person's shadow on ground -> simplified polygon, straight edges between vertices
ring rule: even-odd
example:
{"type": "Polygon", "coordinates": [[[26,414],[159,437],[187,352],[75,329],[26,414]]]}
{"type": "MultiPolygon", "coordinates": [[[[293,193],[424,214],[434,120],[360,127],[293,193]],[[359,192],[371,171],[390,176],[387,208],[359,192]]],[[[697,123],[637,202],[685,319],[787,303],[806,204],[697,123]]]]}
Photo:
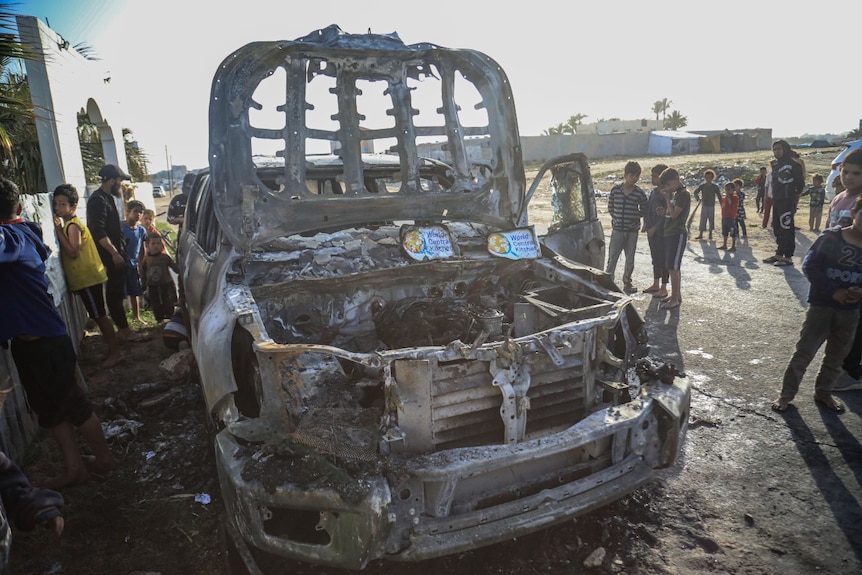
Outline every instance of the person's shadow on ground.
{"type": "MultiPolygon", "coordinates": [[[[783,414],[796,446],[811,475],[858,559],[862,562],[862,537],[859,537],[859,525],[862,525],[862,507],[835,472],[822,446],[823,442],[817,438],[808,426],[796,408],[792,408],[783,414]]],[[[834,440],[836,446],[858,482],[862,485],[862,447],[857,439],[848,430],[840,418],[850,416],[851,411],[857,415],[862,414],[862,395],[855,392],[841,395],[847,407],[847,412],[842,416],[820,407],[820,414],[825,427],[834,440]]]]}
{"type": "Polygon", "coordinates": [[[673,363],[680,372],[684,372],[684,365],[677,335],[680,316],[679,311],[682,306],[671,309],[663,309],[661,300],[653,297],[644,314],[649,341],[650,355],[660,357],[665,361],[673,363]]]}

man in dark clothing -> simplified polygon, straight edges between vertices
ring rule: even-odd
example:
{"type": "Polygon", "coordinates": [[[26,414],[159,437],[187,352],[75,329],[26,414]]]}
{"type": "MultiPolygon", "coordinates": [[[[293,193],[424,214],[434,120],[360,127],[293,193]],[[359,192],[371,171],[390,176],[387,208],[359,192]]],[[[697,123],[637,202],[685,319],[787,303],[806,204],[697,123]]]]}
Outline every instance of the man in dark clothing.
{"type": "Polygon", "coordinates": [[[194,173],[187,173],[184,178],[181,193],[173,198],[168,206],[167,215],[167,219],[168,223],[179,226],[177,237],[179,237],[179,233],[184,222],[184,215],[190,192],[196,177],[194,173]]]}
{"type": "Polygon", "coordinates": [[[804,187],[804,172],[802,166],[793,158],[790,146],[785,140],[778,140],[773,145],[773,153],[776,159],[771,163],[772,169],[771,179],[773,200],[772,205],[773,228],[777,245],[776,254],[763,260],[764,263],[771,263],[777,266],[793,266],[792,258],[795,246],[795,228],[794,215],[797,196],[801,193],[804,187]]]}
{"type": "Polygon", "coordinates": [[[121,213],[117,206],[116,198],[122,198],[122,181],[131,178],[114,164],[106,164],[99,172],[103,184],[89,198],[86,205],[87,225],[95,241],[99,255],[105,267],[108,278],[106,283],[105,298],[109,313],[118,331],[118,338],[125,341],[138,341],[144,338],[129,328],[124,307],[126,267],[125,246],[121,223],[121,213]]]}

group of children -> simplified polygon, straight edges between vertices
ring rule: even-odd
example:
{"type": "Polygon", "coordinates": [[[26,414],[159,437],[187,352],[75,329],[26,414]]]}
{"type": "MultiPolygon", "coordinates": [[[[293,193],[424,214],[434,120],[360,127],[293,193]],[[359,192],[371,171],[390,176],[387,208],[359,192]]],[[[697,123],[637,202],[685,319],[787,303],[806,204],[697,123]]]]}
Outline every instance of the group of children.
{"type": "Polygon", "coordinates": [[[736,251],[736,239],[740,234],[742,238],[747,238],[746,217],[744,202],[746,196],[743,190],[744,182],[741,178],[735,178],[724,185],[725,192],[723,197],[718,185],[714,183],[716,176],[715,170],[707,169],[703,175],[705,182],[695,189],[694,194],[695,199],[701,202],[701,211],[699,229],[699,234],[695,239],[699,240],[703,239],[704,232],[708,232],[708,239],[712,239],[715,226],[715,204],[719,203],[721,218],[721,231],[724,243],[718,249],[736,251]],[[731,246],[726,245],[729,237],[731,241],[731,246]]]}
{"type": "Polygon", "coordinates": [[[179,272],[177,265],[167,253],[161,233],[157,229],[154,222],[155,215],[153,210],[145,209],[143,203],[137,200],[131,200],[126,204],[124,221],[122,230],[126,243],[126,256],[128,263],[126,282],[126,291],[133,317],[140,322],[140,298],[146,294],[150,307],[157,322],[169,319],[173,314],[177,299],[176,288],[169,271],[179,272]]]}
{"type": "MultiPolygon", "coordinates": [[[[736,178],[726,183],[724,187],[725,193],[723,198],[713,182],[716,176],[713,170],[708,169],[704,173],[705,183],[700,185],[695,191],[695,199],[702,199],[702,208],[698,239],[703,239],[704,232],[708,231],[711,240],[714,227],[713,221],[714,205],[716,201],[721,205],[721,225],[723,244],[718,249],[735,251],[736,237],[747,238],[745,203],[746,196],[743,190],[744,182],[741,178],[736,178]],[[727,239],[731,238],[731,247],[727,246],[727,239]]],[[[811,184],[800,195],[800,197],[809,196],[809,231],[820,232],[825,202],[825,189],[823,175],[813,174],[811,184]]],[[[758,213],[762,212],[762,197],[760,188],[761,180],[766,178],[766,168],[763,166],[756,182],[758,189],[758,213]]]]}
{"type": "MultiPolygon", "coordinates": [[[[125,241],[124,255],[127,263],[126,269],[125,290],[133,317],[140,321],[140,297],[146,295],[156,320],[160,322],[172,317],[177,300],[176,288],[169,270],[178,271],[177,265],[166,251],[164,241],[154,222],[155,214],[152,210],[146,209],[143,203],[133,199],[126,203],[122,230],[125,241]]],[[[102,285],[107,279],[104,266],[97,253],[95,244],[87,228],[76,216],[78,197],[77,190],[71,184],[63,184],[55,189],[53,202],[58,240],[61,247],[61,259],[70,290],[81,298],[88,313],[96,322],[105,337],[109,350],[104,361],[111,366],[119,356],[119,350],[110,320],[104,312],[104,300],[102,296],[102,285]]]]}
{"type": "MultiPolygon", "coordinates": [[[[840,168],[840,180],[844,190],[834,198],[831,204],[828,228],[815,240],[803,260],[802,270],[810,284],[806,315],[795,350],[784,373],[780,395],[772,404],[772,409],[779,412],[787,411],[799,390],[800,383],[810,363],[821,346],[826,343],[821,366],[815,380],[814,401],[830,411],[839,413],[845,410],[845,404],[832,395],[853,346],[862,335],[857,331],[862,303],[862,150],[854,150],[845,157],[840,168]]],[[[819,223],[819,218],[809,223],[813,231],[819,223]]],[[[814,187],[822,185],[822,178],[815,177],[814,187]]],[[[843,388],[847,390],[859,389],[858,384],[843,388]]],[[[859,369],[857,354],[852,368],[859,369]]]]}
{"type": "Polygon", "coordinates": [[[688,237],[686,223],[689,214],[691,197],[682,182],[678,171],[663,164],[657,164],[650,170],[652,189],[648,195],[636,185],[641,173],[639,162],[629,161],[624,168],[624,182],[612,188],[608,202],[608,211],[611,216],[612,228],[608,252],[608,273],[613,276],[620,254],[625,251],[624,291],[631,294],[636,290],[631,282],[638,232],[638,228],[647,234],[653,267],[654,283],[642,290],[661,302],[660,307],[668,310],[678,308],[681,304],[681,275],[680,268],[688,237]]]}
{"type": "MultiPolygon", "coordinates": [[[[0,176],[0,294],[0,347],[9,349],[30,407],[36,415],[40,427],[50,430],[58,446],[64,470],[37,489],[4,453],[0,453],[0,571],[5,572],[10,535],[8,519],[24,530],[39,524],[60,535],[65,527],[60,510],[64,499],[55,489],[86,482],[91,473],[108,473],[118,467],[103,433],[101,423],[77,378],[77,356],[71,337],[48,289],[46,264],[51,250],[45,245],[41,225],[22,219],[23,206],[17,184],[0,176]],[[91,448],[92,455],[82,455],[76,430],[91,448]]],[[[104,334],[108,348],[102,365],[112,365],[121,359],[118,336],[105,310],[105,286],[108,276],[92,233],[76,216],[79,197],[74,185],[62,184],[53,193],[54,224],[67,283],[104,334]]],[[[122,228],[125,244],[121,254],[126,263],[126,289],[134,315],[139,318],[138,298],[144,285],[157,321],[170,319],[174,314],[177,295],[170,271],[177,268],[154,225],[155,214],[139,201],[131,199],[125,207],[122,228]]]]}
{"type": "MultiPolygon", "coordinates": [[[[794,353],[784,373],[781,394],[772,404],[773,411],[786,412],[798,391],[800,383],[808,366],[821,346],[826,343],[823,361],[815,382],[814,401],[828,410],[839,413],[845,410],[844,404],[831,394],[833,390],[860,389],[860,382],[838,389],[836,383],[851,355],[857,365],[859,357],[850,353],[854,345],[862,346],[862,329],[858,329],[862,305],[862,150],[854,150],[843,159],[835,185],[844,190],[832,200],[826,230],[819,235],[803,260],[802,271],[811,284],[808,299],[809,306],[794,353]]],[[[663,309],[677,308],[681,303],[680,262],[687,236],[685,223],[690,207],[690,197],[676,170],[659,163],[651,170],[653,189],[645,201],[636,185],[641,168],[635,161],[626,165],[626,181],[612,190],[617,196],[609,208],[613,223],[611,243],[615,249],[608,266],[611,274],[621,251],[626,251],[627,267],[631,266],[627,238],[634,221],[644,218],[642,231],[648,234],[654,271],[654,283],[643,291],[661,299],[663,309]],[[671,281],[672,293],[667,292],[668,276],[671,281]]],[[[723,197],[714,181],[716,172],[707,169],[704,174],[705,182],[694,191],[705,209],[702,213],[699,240],[707,230],[711,233],[714,226],[707,227],[714,215],[716,202],[721,206],[723,244],[719,249],[735,250],[738,229],[746,238],[743,181],[735,179],[725,184],[723,197]]],[[[809,229],[819,233],[825,200],[822,175],[814,175],[810,186],[796,197],[809,196],[809,229]]],[[[764,210],[764,221],[774,204],[768,194],[761,193],[770,183],[764,167],[758,179],[758,211],[764,210]]],[[[624,276],[627,292],[632,292],[630,267],[624,276]]],[[[790,204],[789,225],[792,229],[795,206],[790,204]]]]}

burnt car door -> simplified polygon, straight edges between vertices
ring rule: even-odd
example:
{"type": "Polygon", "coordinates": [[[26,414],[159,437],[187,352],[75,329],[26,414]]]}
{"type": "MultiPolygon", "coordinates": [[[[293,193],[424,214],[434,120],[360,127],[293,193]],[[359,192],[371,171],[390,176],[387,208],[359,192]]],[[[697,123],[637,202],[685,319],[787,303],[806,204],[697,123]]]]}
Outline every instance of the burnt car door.
{"type": "MultiPolygon", "coordinates": [[[[593,267],[603,269],[605,250],[604,232],[598,218],[592,182],[586,155],[579,153],[554,158],[546,162],[539,170],[526,196],[525,208],[530,224],[534,225],[543,245],[556,253],[574,261],[593,267]]],[[[526,225],[522,214],[521,224],[526,225]]]]}

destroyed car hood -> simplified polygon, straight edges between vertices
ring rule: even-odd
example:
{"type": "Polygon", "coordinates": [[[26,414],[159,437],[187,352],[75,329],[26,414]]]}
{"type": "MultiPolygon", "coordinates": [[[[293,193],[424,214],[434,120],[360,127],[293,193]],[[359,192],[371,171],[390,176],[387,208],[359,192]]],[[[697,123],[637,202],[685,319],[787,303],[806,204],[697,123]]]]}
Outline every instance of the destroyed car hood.
{"type": "Polygon", "coordinates": [[[317,230],[332,230],[377,221],[407,220],[480,222],[503,228],[515,227],[525,196],[525,179],[510,83],[497,63],[479,51],[447,49],[427,43],[406,45],[395,35],[352,35],[332,26],[294,41],[259,42],[242,47],[224,60],[215,76],[211,90],[209,159],[215,206],[224,235],[242,252],[277,237],[317,230]],[[284,104],[277,107],[284,117],[284,126],[260,127],[250,122],[250,110],[260,110],[254,90],[277,71],[286,75],[284,104]],[[338,107],[335,130],[308,127],[305,113],[315,107],[307,102],[306,86],[320,77],[334,83],[338,107]],[[367,129],[356,102],[368,82],[380,83],[391,127],[367,129]],[[435,109],[438,125],[417,125],[411,93],[417,82],[439,83],[441,107],[435,109]],[[279,144],[280,176],[269,182],[262,181],[255,164],[253,143],[262,139],[279,144]],[[472,108],[484,110],[488,120],[482,125],[463,126],[454,87],[465,81],[472,85],[481,101],[472,108]],[[329,141],[336,155],[327,161],[339,191],[310,186],[322,164],[307,151],[308,140],[329,141]],[[445,142],[452,164],[434,165],[418,153],[418,144],[434,138],[445,142]],[[382,192],[370,183],[369,172],[388,162],[396,167],[395,188],[382,192]],[[468,153],[467,139],[480,137],[490,156],[479,163],[468,153]],[[362,154],[365,141],[395,141],[386,154],[362,154]],[[422,173],[432,168],[443,176],[430,180],[422,173]]]}

